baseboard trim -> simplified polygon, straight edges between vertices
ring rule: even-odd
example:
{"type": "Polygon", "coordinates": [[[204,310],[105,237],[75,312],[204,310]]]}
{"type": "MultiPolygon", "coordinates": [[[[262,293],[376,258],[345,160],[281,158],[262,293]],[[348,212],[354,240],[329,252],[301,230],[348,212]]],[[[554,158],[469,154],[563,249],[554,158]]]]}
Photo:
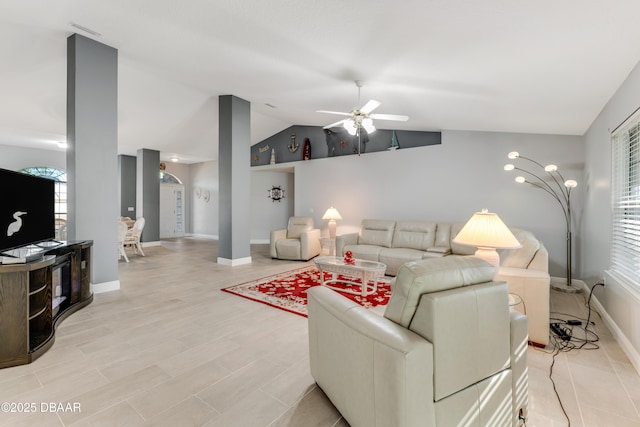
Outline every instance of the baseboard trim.
{"type": "Polygon", "coordinates": [[[194,233],[190,233],[185,236],[190,237],[191,237],[207,239],[214,240],[219,240],[219,236],[215,235],[200,234],[194,233]]]}
{"type": "MultiPolygon", "coordinates": [[[[640,354],[638,352],[627,338],[623,332],[617,325],[594,294],[591,298],[591,302],[607,327],[610,331],[614,338],[630,361],[636,371],[640,374],[640,354]]],[[[582,283],[583,290],[587,296],[591,290],[583,281],[582,283]]]]}
{"type": "Polygon", "coordinates": [[[142,247],[146,247],[161,246],[161,242],[159,241],[152,241],[150,242],[141,242],[142,247]]]}
{"type": "Polygon", "coordinates": [[[250,244],[270,244],[270,240],[268,239],[252,239],[254,240],[250,240],[250,244]]]}
{"type": "Polygon", "coordinates": [[[115,291],[120,289],[120,281],[116,279],[115,281],[105,282],[94,284],[93,282],[91,285],[92,293],[97,294],[115,291]]]}
{"type": "Polygon", "coordinates": [[[253,261],[251,257],[247,257],[234,259],[230,259],[219,257],[217,259],[217,263],[223,265],[232,267],[237,266],[249,264],[253,261]]]}

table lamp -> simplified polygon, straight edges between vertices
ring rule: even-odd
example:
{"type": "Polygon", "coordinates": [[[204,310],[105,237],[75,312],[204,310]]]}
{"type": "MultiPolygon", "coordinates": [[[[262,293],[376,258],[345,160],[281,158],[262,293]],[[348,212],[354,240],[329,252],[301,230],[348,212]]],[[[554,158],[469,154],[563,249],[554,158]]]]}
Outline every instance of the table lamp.
{"type": "Polygon", "coordinates": [[[342,218],[338,211],[334,207],[330,207],[325,213],[322,218],[329,220],[328,224],[329,232],[329,236],[333,241],[336,237],[336,220],[341,220],[342,218]]]}
{"type": "Polygon", "coordinates": [[[500,259],[496,249],[508,249],[521,247],[520,243],[502,221],[497,214],[488,212],[486,208],[480,212],[476,212],[460,231],[452,242],[477,247],[476,256],[488,262],[496,267],[494,279],[497,277],[500,263],[500,259]]]}

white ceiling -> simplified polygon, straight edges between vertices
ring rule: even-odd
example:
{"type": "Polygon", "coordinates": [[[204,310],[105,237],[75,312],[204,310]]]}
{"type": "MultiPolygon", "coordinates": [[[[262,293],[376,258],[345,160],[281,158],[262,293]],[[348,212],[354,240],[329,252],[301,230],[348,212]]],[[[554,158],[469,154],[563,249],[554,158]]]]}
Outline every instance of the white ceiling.
{"type": "Polygon", "coordinates": [[[0,0],[0,143],[57,148],[52,142],[66,139],[66,38],[75,31],[119,50],[119,154],[134,154],[140,147],[159,150],[163,159],[176,155],[185,163],[217,158],[218,130],[218,96],[232,94],[252,103],[252,145],[291,125],[327,125],[341,117],[317,113],[316,109],[348,111],[357,106],[356,79],[364,81],[361,104],[372,98],[383,102],[375,112],[410,115],[408,123],[376,122],[378,128],[416,130],[475,130],[582,135],[640,59],[639,0],[483,0],[266,0],[0,0]],[[101,33],[98,38],[71,28],[72,21],[101,33]]]}

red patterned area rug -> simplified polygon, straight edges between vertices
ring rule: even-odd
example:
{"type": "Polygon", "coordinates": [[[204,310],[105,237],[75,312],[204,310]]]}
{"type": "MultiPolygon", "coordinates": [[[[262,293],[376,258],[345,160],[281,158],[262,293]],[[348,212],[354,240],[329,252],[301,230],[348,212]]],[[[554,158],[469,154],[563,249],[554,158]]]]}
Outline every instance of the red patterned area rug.
{"type": "MultiPolygon", "coordinates": [[[[293,313],[307,317],[307,288],[320,285],[320,271],[314,266],[308,266],[303,268],[289,271],[246,283],[224,288],[223,291],[237,295],[293,313]]],[[[340,294],[363,306],[368,308],[387,304],[391,295],[390,278],[384,277],[379,281],[376,293],[365,297],[344,293],[340,294]]],[[[325,280],[329,279],[330,273],[325,273],[325,280]]],[[[341,283],[335,283],[331,286],[341,286],[341,283]]]]}

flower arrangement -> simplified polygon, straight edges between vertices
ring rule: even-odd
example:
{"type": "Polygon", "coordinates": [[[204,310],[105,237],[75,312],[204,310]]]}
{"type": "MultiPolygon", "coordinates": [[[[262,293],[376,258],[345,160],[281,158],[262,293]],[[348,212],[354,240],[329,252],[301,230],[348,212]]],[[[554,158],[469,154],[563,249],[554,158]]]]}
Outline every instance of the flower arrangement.
{"type": "Polygon", "coordinates": [[[355,264],[355,260],[351,251],[346,251],[344,257],[344,263],[352,265],[355,264]]]}

